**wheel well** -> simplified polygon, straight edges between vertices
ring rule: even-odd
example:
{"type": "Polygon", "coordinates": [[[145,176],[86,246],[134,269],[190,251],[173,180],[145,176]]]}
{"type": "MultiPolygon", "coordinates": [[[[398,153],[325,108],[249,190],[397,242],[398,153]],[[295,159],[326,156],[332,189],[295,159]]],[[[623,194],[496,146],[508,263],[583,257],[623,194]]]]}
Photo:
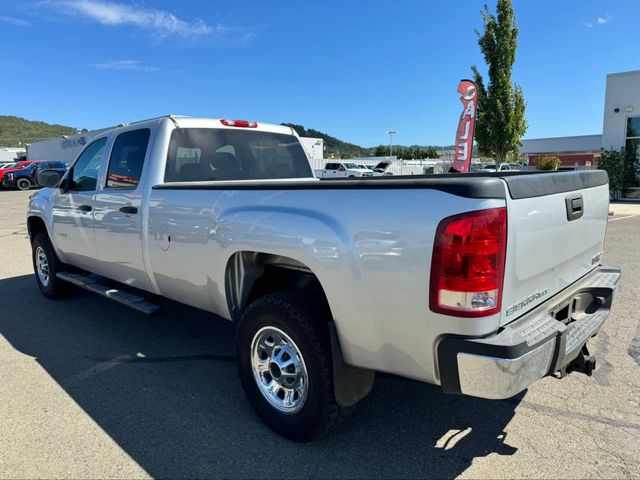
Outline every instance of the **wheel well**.
{"type": "Polygon", "coordinates": [[[40,217],[32,216],[28,218],[27,223],[28,231],[31,242],[39,232],[43,232],[48,234],[44,221],[40,217]]]}
{"type": "Polygon", "coordinates": [[[225,285],[229,310],[234,321],[239,319],[246,307],[261,296],[283,290],[298,289],[313,295],[320,305],[326,307],[329,314],[326,316],[328,320],[332,319],[326,295],[317,277],[307,266],[292,258],[265,253],[244,251],[234,254],[228,261],[225,278],[225,285]]]}

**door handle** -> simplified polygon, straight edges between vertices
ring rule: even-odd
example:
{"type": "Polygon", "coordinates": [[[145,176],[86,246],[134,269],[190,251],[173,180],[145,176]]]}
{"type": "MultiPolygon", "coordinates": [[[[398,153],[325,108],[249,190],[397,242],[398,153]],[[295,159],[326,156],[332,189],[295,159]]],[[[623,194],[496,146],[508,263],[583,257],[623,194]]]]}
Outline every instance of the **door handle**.
{"type": "Polygon", "coordinates": [[[92,207],[89,205],[80,205],[77,209],[83,212],[90,212],[92,211],[92,207]]]}
{"type": "Polygon", "coordinates": [[[129,206],[124,206],[119,209],[120,212],[128,214],[136,214],[138,211],[137,207],[129,206]]]}
{"type": "Polygon", "coordinates": [[[584,212],[584,207],[582,193],[577,195],[569,196],[565,198],[566,212],[568,221],[575,220],[582,217],[584,212]]]}

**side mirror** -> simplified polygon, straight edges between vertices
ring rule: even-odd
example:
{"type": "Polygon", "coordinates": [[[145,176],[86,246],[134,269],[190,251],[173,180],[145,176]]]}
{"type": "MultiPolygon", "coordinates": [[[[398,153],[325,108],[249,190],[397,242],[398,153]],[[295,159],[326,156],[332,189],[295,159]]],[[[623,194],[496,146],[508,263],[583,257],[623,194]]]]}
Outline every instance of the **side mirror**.
{"type": "Polygon", "coordinates": [[[62,173],[56,170],[50,169],[38,170],[35,177],[35,181],[38,186],[48,188],[53,188],[59,185],[62,178],[62,173]]]}

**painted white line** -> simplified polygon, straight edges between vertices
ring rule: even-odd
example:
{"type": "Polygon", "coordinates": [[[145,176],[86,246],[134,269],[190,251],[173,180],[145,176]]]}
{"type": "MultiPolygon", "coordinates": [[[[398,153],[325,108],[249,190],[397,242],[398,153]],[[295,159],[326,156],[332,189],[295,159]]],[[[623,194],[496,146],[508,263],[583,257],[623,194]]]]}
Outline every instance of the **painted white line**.
{"type": "Polygon", "coordinates": [[[635,217],[635,215],[630,215],[622,217],[621,217],[609,219],[609,222],[611,222],[624,219],[635,217]]]}

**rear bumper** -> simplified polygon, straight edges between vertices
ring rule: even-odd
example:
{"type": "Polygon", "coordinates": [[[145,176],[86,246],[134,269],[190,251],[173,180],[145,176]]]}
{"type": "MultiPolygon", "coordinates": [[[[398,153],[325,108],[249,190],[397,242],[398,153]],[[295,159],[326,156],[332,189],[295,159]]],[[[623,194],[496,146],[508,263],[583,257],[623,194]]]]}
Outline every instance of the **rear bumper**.
{"type": "Polygon", "coordinates": [[[582,348],[591,337],[595,335],[609,315],[614,293],[620,277],[620,269],[616,267],[600,266],[543,304],[502,328],[497,334],[483,338],[464,338],[456,336],[447,336],[438,345],[437,354],[442,388],[447,393],[459,393],[483,398],[500,399],[512,397],[540,378],[563,369],[573,362],[581,354],[582,348]]]}

